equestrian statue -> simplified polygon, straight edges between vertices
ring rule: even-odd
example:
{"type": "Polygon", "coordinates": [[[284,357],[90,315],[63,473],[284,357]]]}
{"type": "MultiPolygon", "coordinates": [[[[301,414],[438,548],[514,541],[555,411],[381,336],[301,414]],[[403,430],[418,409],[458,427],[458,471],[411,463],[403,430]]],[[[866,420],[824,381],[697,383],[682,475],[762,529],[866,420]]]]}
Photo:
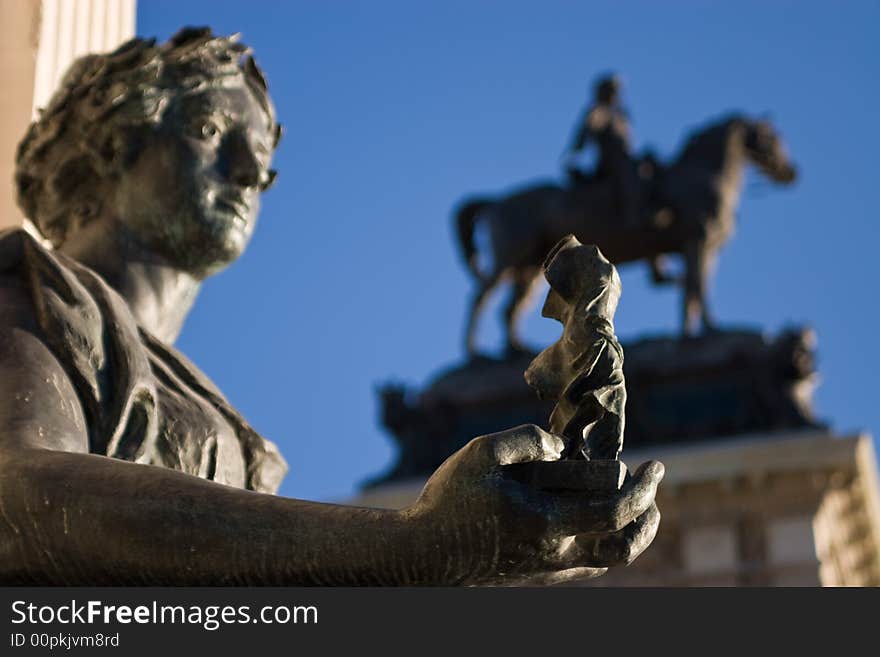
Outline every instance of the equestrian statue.
{"type": "Polygon", "coordinates": [[[569,167],[569,181],[563,186],[549,181],[522,187],[505,196],[468,198],[459,205],[455,215],[457,238],[465,262],[476,283],[466,327],[465,346],[468,356],[474,356],[477,319],[491,292],[504,281],[512,281],[512,294],[504,312],[507,348],[511,353],[526,350],[517,332],[517,321],[527,307],[531,291],[541,279],[542,264],[548,251],[563,237],[573,233],[582,244],[596,244],[614,265],[647,260],[655,284],[679,284],[683,289],[681,320],[684,335],[714,330],[706,298],[707,283],[716,253],[732,234],[746,165],[753,164],[770,180],[784,185],[794,181],[797,173],[776,130],[769,121],[732,113],[692,133],[675,159],[663,165],[650,153],[635,159],[630,155],[628,120],[620,104],[620,82],[611,76],[599,80],[593,105],[584,115],[569,152],[574,153],[592,143],[600,150],[596,169],[590,175],[569,167]],[[479,222],[488,229],[492,265],[482,268],[474,236],[479,222]],[[684,266],[682,276],[671,275],[663,258],[668,255],[681,255],[684,266]]]}

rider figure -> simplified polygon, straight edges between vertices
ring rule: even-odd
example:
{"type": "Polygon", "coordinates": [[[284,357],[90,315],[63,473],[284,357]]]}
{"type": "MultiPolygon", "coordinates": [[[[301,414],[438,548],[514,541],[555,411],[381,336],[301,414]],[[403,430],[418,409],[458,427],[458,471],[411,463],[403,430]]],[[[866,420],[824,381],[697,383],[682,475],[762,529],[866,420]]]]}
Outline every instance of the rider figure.
{"type": "MultiPolygon", "coordinates": [[[[635,226],[639,219],[639,178],[637,168],[630,155],[629,134],[629,120],[620,100],[621,81],[614,75],[607,75],[599,79],[594,88],[594,105],[588,109],[580,122],[574,139],[568,151],[569,157],[579,152],[594,142],[599,150],[595,176],[599,179],[610,179],[614,187],[621,219],[626,226],[635,226]]],[[[583,182],[585,176],[581,171],[570,165],[567,172],[573,183],[583,182]]]]}

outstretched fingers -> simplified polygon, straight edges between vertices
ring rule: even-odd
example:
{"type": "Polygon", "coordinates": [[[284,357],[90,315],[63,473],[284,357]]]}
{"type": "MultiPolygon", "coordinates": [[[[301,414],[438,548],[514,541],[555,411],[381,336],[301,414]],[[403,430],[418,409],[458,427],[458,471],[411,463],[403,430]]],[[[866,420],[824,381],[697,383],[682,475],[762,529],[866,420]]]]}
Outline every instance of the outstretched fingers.
{"type": "Polygon", "coordinates": [[[637,558],[653,541],[660,523],[660,514],[655,504],[651,504],[647,511],[620,531],[607,534],[585,534],[564,539],[559,556],[559,566],[563,571],[578,568],[606,568],[621,565],[627,565],[637,558]]]}

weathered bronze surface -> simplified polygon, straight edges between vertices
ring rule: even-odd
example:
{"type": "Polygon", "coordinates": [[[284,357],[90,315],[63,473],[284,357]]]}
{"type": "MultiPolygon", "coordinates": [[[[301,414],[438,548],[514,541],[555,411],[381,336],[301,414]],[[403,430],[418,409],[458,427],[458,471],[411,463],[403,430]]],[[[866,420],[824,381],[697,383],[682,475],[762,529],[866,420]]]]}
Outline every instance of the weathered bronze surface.
{"type": "Polygon", "coordinates": [[[603,100],[601,93],[595,105],[584,120],[600,149],[600,167],[594,176],[577,175],[565,188],[551,182],[520,188],[505,196],[469,198],[456,211],[455,223],[460,249],[476,284],[465,332],[465,352],[474,356],[477,319],[491,292],[503,281],[512,281],[512,295],[504,311],[508,352],[524,349],[517,332],[517,320],[528,305],[530,293],[540,276],[541,262],[552,246],[566,234],[574,234],[582,243],[598,245],[609,260],[617,264],[648,260],[655,284],[679,284],[684,289],[681,318],[684,334],[714,327],[705,292],[715,256],[734,230],[744,168],[751,162],[773,181],[786,184],[796,179],[796,170],[771,124],[735,113],[691,135],[675,161],[662,165],[649,155],[638,163],[631,161],[615,96],[603,100]],[[474,235],[477,223],[484,222],[490,238],[491,267],[480,269],[474,235]],[[684,265],[683,277],[672,276],[665,268],[664,256],[681,255],[684,265]]]}
{"type": "Polygon", "coordinates": [[[567,236],[550,251],[544,266],[544,274],[551,287],[543,308],[543,315],[563,323],[563,333],[559,339],[536,356],[525,373],[525,380],[541,397],[555,399],[556,403],[548,423],[551,431],[572,441],[567,453],[577,458],[614,460],[618,458],[623,446],[626,393],[623,369],[623,350],[614,333],[613,319],[621,292],[620,280],[615,268],[594,245],[582,246],[574,236],[567,236]]]}
{"type": "Polygon", "coordinates": [[[550,583],[601,574],[606,567],[629,562],[650,544],[659,521],[653,501],[664,467],[655,461],[642,466],[616,491],[598,497],[567,480],[536,486],[519,478],[532,464],[559,460],[566,445],[562,438],[530,424],[473,439],[441,465],[413,506],[397,512],[286,499],[273,495],[286,468],[274,445],[255,433],[203,374],[171,346],[204,278],[231,263],[246,247],[255,226],[260,192],[272,182],[269,162],[280,133],[262,76],[242,45],[204,29],[186,29],[162,45],[136,38],[112,54],[88,56],[76,62],[41,118],[32,125],[19,151],[17,178],[21,205],[51,243],[48,247],[21,230],[0,237],[0,581],[6,584],[423,584],[550,583]]]}
{"type": "Polygon", "coordinates": [[[536,356],[524,374],[524,378],[540,397],[555,399],[556,403],[549,419],[550,430],[567,441],[564,462],[543,464],[539,475],[532,481],[541,481],[545,473],[552,482],[555,477],[552,471],[563,466],[575,482],[579,474],[592,485],[594,493],[608,493],[618,490],[624,480],[627,468],[617,459],[623,447],[626,393],[623,369],[623,351],[614,333],[613,319],[621,292],[621,284],[616,270],[594,245],[584,246],[569,234],[552,248],[542,268],[550,287],[543,309],[543,315],[563,323],[563,332],[559,339],[536,356]]]}

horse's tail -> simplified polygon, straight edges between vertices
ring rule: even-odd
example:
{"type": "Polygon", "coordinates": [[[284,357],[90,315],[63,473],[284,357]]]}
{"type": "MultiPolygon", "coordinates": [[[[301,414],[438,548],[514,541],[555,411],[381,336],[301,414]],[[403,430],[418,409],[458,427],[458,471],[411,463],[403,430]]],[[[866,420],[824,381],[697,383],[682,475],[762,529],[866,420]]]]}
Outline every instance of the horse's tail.
{"type": "Polygon", "coordinates": [[[477,265],[477,252],[474,237],[476,222],[479,215],[484,209],[491,205],[492,201],[485,199],[471,199],[460,205],[456,213],[455,222],[458,244],[467,267],[474,277],[482,281],[484,277],[477,265]]]}

